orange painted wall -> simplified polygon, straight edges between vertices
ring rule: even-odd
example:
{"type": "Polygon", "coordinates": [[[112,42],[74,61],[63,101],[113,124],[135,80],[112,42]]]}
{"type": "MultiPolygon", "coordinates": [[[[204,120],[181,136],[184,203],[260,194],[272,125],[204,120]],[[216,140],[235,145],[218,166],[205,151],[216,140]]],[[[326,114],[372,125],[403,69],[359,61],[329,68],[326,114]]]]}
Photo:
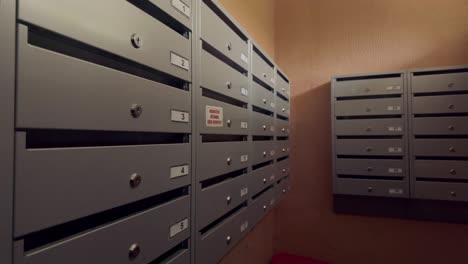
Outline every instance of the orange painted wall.
{"type": "Polygon", "coordinates": [[[336,215],[332,210],[330,93],[329,81],[332,75],[401,70],[401,69],[468,64],[468,0],[316,0],[275,0],[275,55],[277,63],[289,76],[292,82],[292,107],[291,111],[292,133],[292,191],[275,212],[275,250],[324,259],[334,264],[400,264],[421,263],[427,264],[454,263],[468,263],[468,225],[459,225],[365,217],[336,215]]]}
{"type": "MultiPolygon", "coordinates": [[[[274,36],[274,0],[218,0],[222,5],[240,24],[259,45],[272,57],[274,56],[275,47],[274,36]]],[[[257,264],[268,263],[273,253],[274,217],[273,213],[269,213],[229,254],[222,260],[222,264],[257,264]]]]}

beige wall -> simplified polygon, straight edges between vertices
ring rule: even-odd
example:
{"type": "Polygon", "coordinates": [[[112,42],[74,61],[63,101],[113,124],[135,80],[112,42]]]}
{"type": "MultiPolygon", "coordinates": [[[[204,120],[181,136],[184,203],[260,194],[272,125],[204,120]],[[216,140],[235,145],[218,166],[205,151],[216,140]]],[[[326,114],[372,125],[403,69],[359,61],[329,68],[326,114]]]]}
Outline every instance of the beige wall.
{"type": "MultiPolygon", "coordinates": [[[[273,58],[275,49],[274,42],[274,0],[220,0],[220,2],[227,10],[241,25],[258,44],[273,58]]],[[[273,248],[274,220],[273,213],[270,213],[253,229],[251,233],[238,244],[222,261],[223,264],[257,264],[268,263],[270,258],[273,253],[273,248]]]]}
{"type": "Polygon", "coordinates": [[[429,67],[468,64],[468,0],[320,0],[276,0],[275,27],[275,45],[276,61],[292,80],[292,191],[276,212],[275,249],[328,260],[335,264],[369,264],[422,263],[426,264],[453,263],[468,263],[468,225],[455,225],[436,223],[336,215],[332,212],[330,93],[329,79],[333,75],[397,70],[416,67],[429,67]]]}

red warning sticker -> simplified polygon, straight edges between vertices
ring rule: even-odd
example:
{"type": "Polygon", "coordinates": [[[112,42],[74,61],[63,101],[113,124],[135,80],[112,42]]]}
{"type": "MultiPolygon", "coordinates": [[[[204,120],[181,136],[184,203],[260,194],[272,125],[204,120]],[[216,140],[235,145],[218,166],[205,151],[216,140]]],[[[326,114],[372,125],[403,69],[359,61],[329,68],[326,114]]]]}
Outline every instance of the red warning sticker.
{"type": "Polygon", "coordinates": [[[209,127],[223,127],[223,108],[221,107],[212,106],[206,105],[206,126],[209,127]]]}

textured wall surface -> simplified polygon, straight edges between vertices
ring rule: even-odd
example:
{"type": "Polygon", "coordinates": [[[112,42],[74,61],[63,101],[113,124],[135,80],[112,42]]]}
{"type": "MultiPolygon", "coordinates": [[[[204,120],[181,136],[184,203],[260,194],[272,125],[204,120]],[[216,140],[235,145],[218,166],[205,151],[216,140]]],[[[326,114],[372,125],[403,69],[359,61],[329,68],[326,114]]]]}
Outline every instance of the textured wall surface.
{"type": "MultiPolygon", "coordinates": [[[[260,46],[272,57],[274,56],[274,0],[218,0],[222,5],[239,23],[260,46]]],[[[222,261],[223,264],[259,264],[268,263],[273,253],[274,216],[273,212],[271,212],[225,257],[222,261]]]]}
{"type": "Polygon", "coordinates": [[[468,64],[468,0],[355,0],[351,1],[339,0],[275,0],[275,60],[289,76],[292,82],[292,173],[292,191],[275,212],[275,250],[324,259],[334,264],[392,264],[422,263],[426,264],[453,263],[468,263],[468,225],[458,225],[364,217],[335,215],[332,210],[330,94],[330,79],[332,75],[350,74],[424,67],[432,67],[468,64]]]}

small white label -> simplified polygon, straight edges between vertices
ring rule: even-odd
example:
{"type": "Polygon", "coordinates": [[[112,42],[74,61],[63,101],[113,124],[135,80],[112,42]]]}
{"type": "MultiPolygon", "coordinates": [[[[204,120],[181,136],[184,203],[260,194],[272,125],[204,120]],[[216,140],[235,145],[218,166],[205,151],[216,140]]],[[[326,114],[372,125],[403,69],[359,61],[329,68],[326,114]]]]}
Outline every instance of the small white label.
{"type": "Polygon", "coordinates": [[[389,149],[388,147],[388,152],[391,153],[400,153],[402,152],[402,148],[400,147],[390,147],[389,149]]]}
{"type": "Polygon", "coordinates": [[[245,88],[241,88],[241,95],[248,96],[248,90],[245,88]]]}
{"type": "Polygon", "coordinates": [[[188,17],[189,19],[191,16],[191,11],[189,7],[190,6],[188,6],[180,0],[172,0],[172,6],[182,13],[184,15],[188,17]]]}
{"type": "Polygon", "coordinates": [[[270,204],[270,205],[274,205],[275,201],[275,199],[271,199],[270,204]]]}
{"type": "Polygon", "coordinates": [[[270,103],[271,108],[275,108],[275,103],[271,102],[271,105],[270,103]]]}
{"type": "Polygon", "coordinates": [[[388,171],[389,173],[400,174],[403,172],[402,168],[388,168],[388,171]]]}
{"type": "Polygon", "coordinates": [[[175,122],[179,122],[188,123],[190,118],[188,112],[179,111],[175,110],[171,110],[171,121],[175,122]]]}
{"type": "Polygon", "coordinates": [[[243,61],[247,64],[249,64],[248,58],[245,54],[241,53],[241,60],[243,61]]]}
{"type": "Polygon", "coordinates": [[[403,189],[399,188],[390,188],[388,192],[390,193],[388,194],[397,195],[402,195],[403,193],[403,189]]]}
{"type": "Polygon", "coordinates": [[[271,156],[274,156],[275,154],[275,150],[271,150],[270,153],[271,156]]]}
{"type": "Polygon", "coordinates": [[[248,221],[246,221],[241,225],[240,230],[242,233],[243,231],[244,233],[245,229],[246,231],[249,225],[248,221]]]}
{"type": "Polygon", "coordinates": [[[185,176],[189,174],[189,165],[183,165],[181,166],[171,167],[170,170],[170,177],[171,179],[180,177],[185,176]]]}
{"type": "Polygon", "coordinates": [[[387,89],[386,90],[390,91],[397,90],[401,90],[401,86],[389,86],[385,88],[387,89]]]}
{"type": "Polygon", "coordinates": [[[209,127],[223,127],[223,108],[221,107],[212,106],[206,105],[206,126],[209,127]]]}
{"type": "Polygon", "coordinates": [[[187,218],[177,223],[170,227],[170,236],[171,238],[183,231],[187,229],[189,225],[188,220],[187,218]]]}
{"type": "Polygon", "coordinates": [[[270,79],[271,83],[275,84],[276,82],[275,78],[273,77],[270,79]]]}
{"type": "Polygon", "coordinates": [[[275,131],[275,127],[273,126],[271,126],[270,129],[271,132],[274,132],[275,131]]]}
{"type": "Polygon", "coordinates": [[[248,188],[247,187],[242,189],[241,188],[240,195],[242,197],[248,194],[248,188]]]}
{"type": "Polygon", "coordinates": [[[241,128],[246,129],[248,128],[248,122],[246,122],[242,121],[240,125],[241,128]]]}
{"type": "Polygon", "coordinates": [[[188,71],[190,70],[190,62],[189,60],[182,57],[172,52],[170,54],[170,60],[171,64],[175,65],[175,66],[179,67],[188,71]]]}
{"type": "Polygon", "coordinates": [[[387,109],[389,111],[400,111],[401,110],[401,106],[388,106],[387,109]]]}
{"type": "Polygon", "coordinates": [[[248,160],[248,155],[242,155],[240,158],[240,162],[247,162],[248,160]]]}

